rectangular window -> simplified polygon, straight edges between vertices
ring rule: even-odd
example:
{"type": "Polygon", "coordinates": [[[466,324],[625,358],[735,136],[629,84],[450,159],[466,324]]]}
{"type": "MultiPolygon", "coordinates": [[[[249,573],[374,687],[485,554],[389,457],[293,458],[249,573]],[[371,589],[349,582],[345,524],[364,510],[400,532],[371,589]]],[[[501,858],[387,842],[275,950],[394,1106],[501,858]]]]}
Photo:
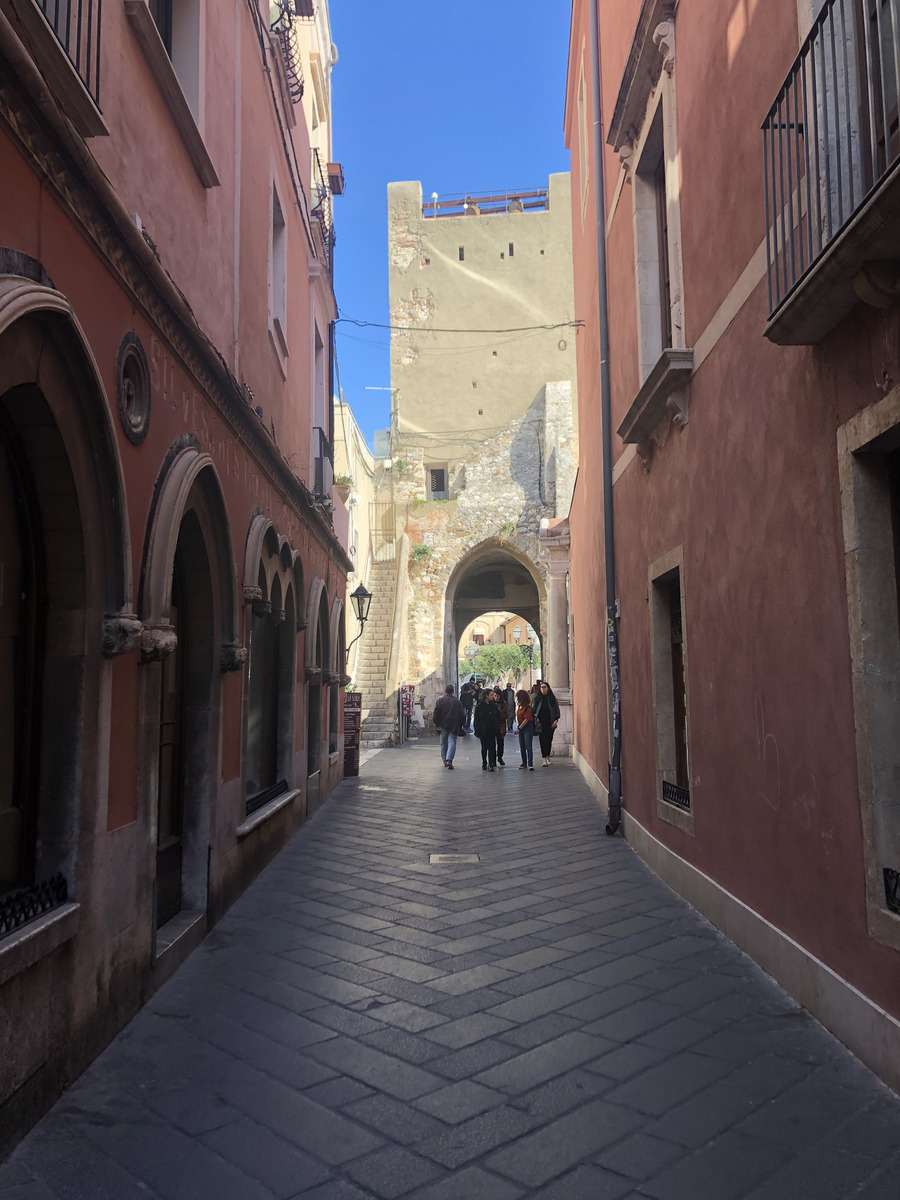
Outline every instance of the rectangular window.
{"type": "Polygon", "coordinates": [[[459,261],[464,261],[465,256],[464,247],[460,246],[458,249],[458,253],[459,261]]]}
{"type": "Polygon", "coordinates": [[[269,311],[270,325],[273,330],[282,354],[287,357],[288,351],[286,332],[286,227],[282,209],[277,192],[273,184],[272,197],[269,266],[269,311]]]}
{"type": "Polygon", "coordinates": [[[514,244],[509,242],[508,247],[508,254],[510,258],[514,256],[514,244]]]}
{"type": "Polygon", "coordinates": [[[449,498],[448,474],[447,467],[427,467],[428,497],[432,500],[449,498]]]}
{"type": "Polygon", "coordinates": [[[591,129],[588,119],[588,110],[586,94],[584,64],[582,59],[577,98],[578,120],[579,156],[579,179],[581,192],[582,216],[583,221],[587,201],[591,147],[591,129]]]}
{"type": "Polygon", "coordinates": [[[690,785],[687,662],[683,605],[683,560],[680,548],[650,568],[650,611],[654,713],[656,726],[658,809],[661,816],[689,832],[693,832],[690,785]]]}
{"type": "Polygon", "coordinates": [[[672,347],[672,324],[667,203],[665,161],[661,154],[654,175],[657,222],[657,250],[659,275],[660,331],[662,348],[672,347]]]}

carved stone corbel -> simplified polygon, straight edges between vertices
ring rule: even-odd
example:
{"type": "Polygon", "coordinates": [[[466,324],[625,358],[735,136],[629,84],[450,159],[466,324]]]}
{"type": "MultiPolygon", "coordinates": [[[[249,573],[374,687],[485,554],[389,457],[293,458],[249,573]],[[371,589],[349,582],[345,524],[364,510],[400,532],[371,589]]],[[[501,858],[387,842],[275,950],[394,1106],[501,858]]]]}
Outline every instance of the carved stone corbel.
{"type": "Polygon", "coordinates": [[[308,627],[308,623],[304,618],[299,618],[296,623],[296,632],[301,632],[305,631],[308,627]]]}
{"type": "Polygon", "coordinates": [[[252,600],[252,609],[255,616],[262,617],[267,617],[271,616],[273,611],[272,602],[261,598],[252,600]]]}
{"type": "Polygon", "coordinates": [[[649,474],[650,470],[652,454],[652,439],[642,439],[635,442],[636,451],[641,464],[642,470],[645,475],[649,474]]]}
{"type": "Polygon", "coordinates": [[[285,622],[286,618],[286,611],[283,609],[272,609],[271,612],[274,623],[279,625],[285,622]]]}
{"type": "Polygon", "coordinates": [[[619,148],[617,154],[621,165],[624,170],[626,183],[631,184],[633,176],[634,166],[633,155],[634,157],[634,146],[631,141],[625,141],[619,148]]]}
{"type": "Polygon", "coordinates": [[[254,603],[263,599],[263,592],[261,587],[257,586],[245,586],[243,590],[243,601],[245,605],[254,603]]]}
{"type": "Polygon", "coordinates": [[[178,641],[175,629],[170,625],[160,625],[153,627],[144,627],[140,636],[141,654],[141,660],[146,663],[162,661],[177,648],[178,641]]]}
{"type": "Polygon", "coordinates": [[[136,650],[140,644],[143,625],[135,614],[116,614],[106,616],[104,620],[102,642],[102,652],[105,657],[114,657],[136,650]]]}
{"type": "Polygon", "coordinates": [[[673,73],[675,64],[675,37],[674,22],[671,18],[657,25],[652,37],[653,42],[663,57],[663,70],[671,77],[673,73]]]}
{"type": "Polygon", "coordinates": [[[240,670],[246,662],[249,656],[249,650],[237,643],[223,643],[220,648],[220,670],[224,673],[240,670]]]}
{"type": "Polygon", "coordinates": [[[323,672],[321,667],[317,666],[307,666],[305,670],[306,678],[308,682],[321,682],[323,672]]]}
{"type": "Polygon", "coordinates": [[[674,423],[680,430],[686,426],[688,420],[689,388],[685,387],[676,390],[666,399],[666,406],[673,416],[674,423]]]}
{"type": "Polygon", "coordinates": [[[345,688],[349,686],[352,681],[352,676],[346,673],[339,675],[338,680],[340,686],[345,688]]]}

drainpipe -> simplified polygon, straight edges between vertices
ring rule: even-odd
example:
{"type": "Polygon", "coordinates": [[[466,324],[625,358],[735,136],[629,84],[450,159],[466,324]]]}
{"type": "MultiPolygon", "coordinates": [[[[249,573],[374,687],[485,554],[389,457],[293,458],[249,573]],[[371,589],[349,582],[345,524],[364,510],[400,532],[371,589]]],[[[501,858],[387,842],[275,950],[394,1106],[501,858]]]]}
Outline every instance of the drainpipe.
{"type": "Polygon", "coordinates": [[[593,155],[595,166],[595,210],[598,286],[598,311],[602,437],[602,459],[607,628],[607,645],[612,702],[613,734],[612,760],[609,764],[608,823],[605,831],[612,837],[621,825],[622,802],[621,789],[621,729],[613,508],[613,470],[612,457],[608,302],[605,227],[604,144],[602,126],[599,43],[598,0],[589,0],[590,20],[593,139],[593,155]]]}

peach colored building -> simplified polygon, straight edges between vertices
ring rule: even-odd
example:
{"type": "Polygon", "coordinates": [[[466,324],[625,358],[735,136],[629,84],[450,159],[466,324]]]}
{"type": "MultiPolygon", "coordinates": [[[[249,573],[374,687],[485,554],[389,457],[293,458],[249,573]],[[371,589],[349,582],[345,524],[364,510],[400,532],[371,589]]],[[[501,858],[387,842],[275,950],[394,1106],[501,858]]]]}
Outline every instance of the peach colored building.
{"type": "Polygon", "coordinates": [[[897,5],[883,0],[758,0],[697,5],[667,0],[595,0],[599,40],[592,29],[591,0],[573,0],[565,128],[572,157],[573,228],[581,457],[570,522],[575,758],[601,800],[615,781],[607,642],[596,618],[607,589],[605,516],[612,517],[620,709],[623,833],[652,867],[733,938],[894,1087],[900,1086],[900,634],[897,597],[900,536],[900,347],[897,5]],[[608,296],[610,462],[603,487],[602,295],[608,296]]]}
{"type": "Polygon", "coordinates": [[[331,161],[330,71],[335,60],[325,0],[211,7],[206,0],[75,0],[70,4],[0,2],[0,1013],[0,1150],[9,1147],[181,961],[264,864],[340,779],[346,558],[332,525],[330,348],[334,300],[332,198],[342,187],[340,167],[331,161]]]}

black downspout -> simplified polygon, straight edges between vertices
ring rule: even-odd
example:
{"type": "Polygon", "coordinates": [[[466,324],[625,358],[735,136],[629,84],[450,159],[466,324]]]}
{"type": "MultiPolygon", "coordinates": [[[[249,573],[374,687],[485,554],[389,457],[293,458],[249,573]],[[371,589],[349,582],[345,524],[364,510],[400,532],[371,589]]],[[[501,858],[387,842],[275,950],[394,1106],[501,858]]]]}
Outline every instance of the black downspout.
{"type": "Polygon", "coordinates": [[[328,363],[327,380],[328,392],[326,413],[327,421],[327,435],[329,443],[332,472],[334,471],[334,448],[335,426],[334,401],[335,389],[335,321],[329,321],[327,328],[327,341],[328,363]]]}
{"type": "Polygon", "coordinates": [[[602,436],[602,459],[607,627],[607,646],[612,704],[613,734],[612,760],[609,765],[608,821],[606,832],[611,836],[617,832],[621,823],[622,801],[621,776],[621,730],[613,506],[613,470],[612,457],[608,303],[605,228],[604,141],[602,132],[598,8],[599,0],[589,0],[590,20],[594,179],[598,285],[598,310],[602,436]]]}

